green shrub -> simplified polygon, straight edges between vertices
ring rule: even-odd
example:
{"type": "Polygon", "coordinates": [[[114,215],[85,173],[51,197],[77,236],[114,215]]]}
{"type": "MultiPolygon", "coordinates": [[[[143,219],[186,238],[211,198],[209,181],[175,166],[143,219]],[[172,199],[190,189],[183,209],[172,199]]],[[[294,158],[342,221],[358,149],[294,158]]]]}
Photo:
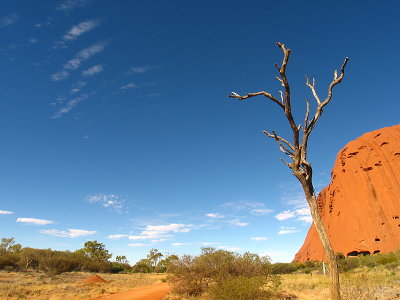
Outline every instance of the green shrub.
{"type": "Polygon", "coordinates": [[[190,296],[198,296],[207,292],[216,299],[259,299],[252,296],[254,295],[265,296],[266,292],[260,288],[264,285],[270,282],[272,289],[279,283],[272,280],[271,265],[268,259],[257,255],[249,253],[239,254],[223,250],[217,250],[213,248],[203,248],[200,256],[192,256],[186,255],[174,261],[168,269],[168,280],[172,283],[173,291],[178,294],[190,296]]]}
{"type": "Polygon", "coordinates": [[[208,293],[214,300],[249,300],[266,299],[271,296],[271,292],[267,290],[262,289],[265,283],[265,277],[261,276],[254,276],[250,277],[240,276],[231,276],[220,282],[213,285],[209,288],[208,293]]]}

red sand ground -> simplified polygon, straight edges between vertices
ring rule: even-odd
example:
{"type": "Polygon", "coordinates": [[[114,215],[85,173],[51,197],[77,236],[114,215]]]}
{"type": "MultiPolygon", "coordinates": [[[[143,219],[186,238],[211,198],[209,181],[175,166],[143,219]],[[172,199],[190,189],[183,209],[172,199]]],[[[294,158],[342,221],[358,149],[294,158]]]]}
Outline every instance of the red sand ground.
{"type": "Polygon", "coordinates": [[[91,284],[104,283],[108,281],[104,279],[97,275],[93,275],[87,278],[82,281],[83,284],[91,284]]]}
{"type": "Polygon", "coordinates": [[[165,283],[157,284],[139,287],[131,290],[111,295],[103,296],[95,300],[161,300],[167,295],[170,290],[169,284],[165,283]]]}

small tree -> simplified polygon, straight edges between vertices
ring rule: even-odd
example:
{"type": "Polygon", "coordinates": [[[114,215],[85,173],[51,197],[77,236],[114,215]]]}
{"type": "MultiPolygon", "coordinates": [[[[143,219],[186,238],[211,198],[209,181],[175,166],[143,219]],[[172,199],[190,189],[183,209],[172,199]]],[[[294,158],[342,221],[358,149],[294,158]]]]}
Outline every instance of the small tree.
{"type": "Polygon", "coordinates": [[[267,92],[263,91],[255,93],[248,93],[243,96],[233,92],[228,96],[240,100],[244,100],[255,96],[262,95],[276,103],[283,111],[289,123],[293,136],[292,142],[278,135],[275,131],[270,132],[264,131],[267,136],[275,140],[279,145],[281,151],[290,158],[290,162],[282,161],[292,170],[293,174],[299,181],[302,187],[311,212],[312,218],[328,259],[331,279],[331,299],[336,300],[340,300],[340,293],[338,267],[336,257],[327,233],[318,211],[317,199],[312,180],[312,169],[311,164],[307,159],[307,152],[308,140],[311,133],[322,114],[324,107],[331,101],[333,88],[342,81],[348,58],[346,57],[342,65],[340,76],[335,69],[332,82],[329,84],[326,98],[321,100],[316,91],[315,80],[310,81],[306,75],[306,84],[310,89],[316,102],[316,109],[314,115],[310,121],[310,105],[306,98],[306,111],[303,124],[297,125],[292,113],[290,87],[286,74],[286,70],[291,50],[286,48],[284,44],[277,42],[277,46],[283,51],[283,58],[282,65],[275,64],[280,76],[276,78],[284,88],[284,92],[280,92],[280,100],[267,92]]]}
{"type": "Polygon", "coordinates": [[[100,243],[95,240],[96,241],[89,241],[84,244],[84,246],[83,250],[86,256],[96,261],[107,261],[111,258],[112,254],[107,250],[105,249],[105,245],[101,243],[100,243]]]}
{"type": "Polygon", "coordinates": [[[123,264],[127,264],[130,262],[126,259],[128,258],[124,255],[120,256],[116,256],[116,262],[119,263],[123,264]]]}
{"type": "Polygon", "coordinates": [[[163,256],[164,255],[157,250],[159,249],[154,249],[152,248],[147,256],[147,258],[151,263],[152,268],[155,269],[159,261],[163,256]]]}

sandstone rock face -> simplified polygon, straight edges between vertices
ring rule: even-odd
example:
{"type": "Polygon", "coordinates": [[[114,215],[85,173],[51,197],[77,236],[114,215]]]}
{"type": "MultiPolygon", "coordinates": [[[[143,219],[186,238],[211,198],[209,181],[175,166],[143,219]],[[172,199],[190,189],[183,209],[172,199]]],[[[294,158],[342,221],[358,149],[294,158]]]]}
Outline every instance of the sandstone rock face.
{"type": "MultiPolygon", "coordinates": [[[[352,256],[362,253],[366,254],[385,253],[398,250],[400,246],[400,124],[367,133],[346,145],[338,154],[331,176],[330,185],[321,191],[318,197],[318,208],[323,221],[326,227],[335,252],[340,252],[347,256],[352,256]]],[[[325,254],[314,225],[312,225],[303,245],[295,257],[293,261],[325,260],[325,254]]]]}

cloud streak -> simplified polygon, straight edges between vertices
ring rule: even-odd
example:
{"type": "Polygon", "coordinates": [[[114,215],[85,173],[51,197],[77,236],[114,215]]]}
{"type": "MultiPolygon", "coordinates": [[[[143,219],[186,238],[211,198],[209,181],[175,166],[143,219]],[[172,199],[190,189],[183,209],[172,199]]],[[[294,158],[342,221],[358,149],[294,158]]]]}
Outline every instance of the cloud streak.
{"type": "Polygon", "coordinates": [[[100,194],[87,195],[86,200],[90,203],[95,203],[99,204],[104,207],[116,211],[120,213],[122,210],[124,206],[124,201],[119,195],[113,194],[105,194],[100,193],[100,194]]]}
{"type": "Polygon", "coordinates": [[[99,64],[94,66],[93,66],[82,72],[82,76],[87,77],[89,77],[99,73],[103,71],[103,65],[99,64]]]}
{"type": "Polygon", "coordinates": [[[67,13],[71,11],[76,8],[80,8],[85,6],[92,0],[66,0],[58,5],[56,8],[57,10],[62,11],[65,13],[67,13]]]}
{"type": "Polygon", "coordinates": [[[19,15],[16,13],[12,13],[14,14],[11,14],[4,16],[0,18],[0,28],[2,28],[7,27],[11,25],[19,20],[19,15]]]}
{"type": "Polygon", "coordinates": [[[80,51],[71,59],[63,65],[63,69],[51,75],[51,80],[54,81],[59,81],[68,78],[71,72],[79,68],[82,63],[90,58],[94,55],[101,52],[105,49],[106,43],[102,42],[98,42],[86,48],[85,48],[80,51]]]}
{"type": "Polygon", "coordinates": [[[14,212],[2,210],[0,210],[0,215],[7,215],[14,214],[14,212]]]}
{"type": "Polygon", "coordinates": [[[95,20],[88,20],[73,26],[63,37],[63,40],[69,42],[74,40],[85,33],[90,31],[98,27],[100,23],[99,21],[95,20]]]}
{"type": "Polygon", "coordinates": [[[139,235],[133,236],[135,235],[129,236],[129,239],[134,240],[146,240],[148,239],[156,241],[162,241],[159,239],[165,240],[165,238],[171,237],[173,232],[174,233],[185,233],[190,231],[192,230],[188,227],[191,227],[191,225],[183,224],[177,224],[171,223],[173,224],[163,225],[150,225],[146,226],[144,230],[139,235]]]}
{"type": "Polygon", "coordinates": [[[16,222],[22,223],[26,223],[36,225],[45,225],[52,224],[55,222],[53,221],[43,219],[31,218],[17,218],[16,222]]]}
{"type": "Polygon", "coordinates": [[[292,227],[281,227],[280,231],[277,233],[280,235],[289,234],[293,234],[298,232],[300,231],[296,229],[298,228],[292,227]]]}
{"type": "Polygon", "coordinates": [[[96,231],[92,231],[79,229],[68,229],[67,231],[63,231],[54,229],[49,229],[51,230],[41,230],[40,232],[43,234],[59,237],[63,237],[72,238],[87,236],[92,235],[96,233],[96,231]]]}
{"type": "Polygon", "coordinates": [[[67,102],[67,104],[56,112],[52,117],[54,119],[56,119],[62,117],[62,116],[70,111],[77,105],[88,98],[88,95],[86,94],[82,94],[74,98],[67,102]]]}

